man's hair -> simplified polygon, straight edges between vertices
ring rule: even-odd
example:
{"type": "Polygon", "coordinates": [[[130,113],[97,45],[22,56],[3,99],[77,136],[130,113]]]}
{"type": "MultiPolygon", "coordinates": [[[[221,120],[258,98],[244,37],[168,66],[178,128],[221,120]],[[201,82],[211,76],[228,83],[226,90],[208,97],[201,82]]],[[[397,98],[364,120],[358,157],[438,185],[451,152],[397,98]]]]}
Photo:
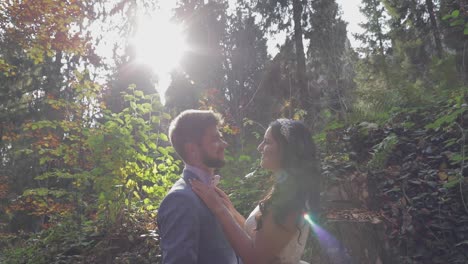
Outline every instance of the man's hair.
{"type": "Polygon", "coordinates": [[[210,110],[197,110],[189,109],[191,110],[186,110],[179,114],[171,123],[169,129],[169,135],[170,141],[175,150],[182,160],[186,161],[187,155],[185,151],[184,145],[188,143],[201,143],[202,138],[207,128],[213,126],[221,125],[223,122],[221,115],[210,110]]]}

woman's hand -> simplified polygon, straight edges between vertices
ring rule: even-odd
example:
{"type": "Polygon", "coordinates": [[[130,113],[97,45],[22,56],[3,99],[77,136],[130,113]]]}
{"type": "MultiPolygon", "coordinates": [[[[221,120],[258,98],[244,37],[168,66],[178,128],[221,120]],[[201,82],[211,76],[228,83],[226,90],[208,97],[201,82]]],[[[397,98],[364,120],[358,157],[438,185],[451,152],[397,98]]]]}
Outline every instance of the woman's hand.
{"type": "Polygon", "coordinates": [[[209,186],[203,183],[196,179],[192,179],[194,180],[190,180],[191,186],[192,184],[192,189],[202,200],[209,209],[214,213],[220,212],[221,211],[228,208],[226,208],[224,199],[215,188],[217,187],[215,187],[209,186]]]}
{"type": "Polygon", "coordinates": [[[239,226],[243,227],[245,224],[245,218],[236,210],[231,201],[228,195],[227,196],[225,192],[220,189],[216,187],[215,186],[215,190],[221,198],[224,205],[230,213],[235,219],[239,226]]]}
{"type": "Polygon", "coordinates": [[[191,182],[193,191],[199,196],[210,210],[215,214],[220,214],[224,212],[230,214],[235,220],[239,226],[243,227],[245,223],[245,219],[235,208],[227,195],[218,187],[208,186],[197,180],[192,180],[191,182]]]}
{"type": "Polygon", "coordinates": [[[229,197],[224,191],[217,187],[214,187],[214,189],[218,195],[219,195],[222,200],[223,204],[231,211],[234,209],[235,209],[229,197]]]}

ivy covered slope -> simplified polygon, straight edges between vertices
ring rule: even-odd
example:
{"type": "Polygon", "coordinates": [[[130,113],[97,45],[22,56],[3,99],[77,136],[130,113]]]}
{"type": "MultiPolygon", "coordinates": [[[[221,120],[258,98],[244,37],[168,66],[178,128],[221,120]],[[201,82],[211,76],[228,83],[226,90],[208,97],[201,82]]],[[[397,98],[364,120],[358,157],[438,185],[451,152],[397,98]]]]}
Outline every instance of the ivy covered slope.
{"type": "Polygon", "coordinates": [[[341,198],[351,204],[360,204],[378,213],[385,229],[385,237],[399,263],[468,263],[468,161],[468,111],[466,91],[430,106],[407,109],[396,109],[389,120],[380,124],[364,122],[349,127],[329,130],[324,141],[326,151],[323,165],[329,191],[347,185],[341,198]]]}

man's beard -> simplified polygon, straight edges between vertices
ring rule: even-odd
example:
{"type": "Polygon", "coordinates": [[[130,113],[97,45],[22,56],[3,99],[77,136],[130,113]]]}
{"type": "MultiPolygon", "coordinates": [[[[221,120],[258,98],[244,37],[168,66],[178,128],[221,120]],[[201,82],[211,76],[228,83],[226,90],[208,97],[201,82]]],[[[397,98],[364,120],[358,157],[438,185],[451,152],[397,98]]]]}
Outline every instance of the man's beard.
{"type": "Polygon", "coordinates": [[[220,159],[208,157],[208,155],[204,152],[203,151],[202,156],[203,154],[202,159],[203,164],[210,168],[220,168],[224,166],[225,165],[225,161],[224,159],[220,159]]]}

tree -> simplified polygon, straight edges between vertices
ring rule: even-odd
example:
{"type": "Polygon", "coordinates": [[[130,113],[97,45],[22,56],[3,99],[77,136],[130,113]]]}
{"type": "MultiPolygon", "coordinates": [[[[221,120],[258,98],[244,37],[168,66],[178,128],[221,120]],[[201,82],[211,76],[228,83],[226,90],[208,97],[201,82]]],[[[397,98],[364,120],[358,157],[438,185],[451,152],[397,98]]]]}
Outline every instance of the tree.
{"type": "Polygon", "coordinates": [[[352,51],[347,38],[346,23],[341,19],[338,5],[335,1],[323,0],[312,0],[310,6],[311,10],[310,19],[310,28],[306,33],[306,38],[310,40],[308,51],[308,64],[310,75],[310,83],[319,88],[323,97],[325,102],[322,102],[323,108],[327,107],[343,118],[347,107],[345,101],[347,90],[353,87],[353,77],[344,75],[346,68],[351,65],[345,63],[346,55],[346,51],[352,51]]]}
{"type": "Polygon", "coordinates": [[[285,31],[288,33],[292,32],[292,40],[294,44],[295,64],[295,73],[293,94],[292,98],[295,99],[290,103],[293,110],[301,110],[306,112],[305,118],[309,123],[313,123],[312,121],[317,116],[319,109],[313,107],[319,105],[320,99],[319,92],[316,86],[309,86],[305,63],[306,59],[303,42],[304,34],[304,29],[307,25],[308,9],[306,9],[308,6],[306,1],[296,0],[289,1],[287,0],[276,0],[272,1],[262,0],[253,1],[255,10],[261,14],[263,18],[262,22],[264,27],[273,31],[285,31]]]}
{"type": "Polygon", "coordinates": [[[385,8],[379,0],[363,0],[360,9],[361,13],[367,18],[366,22],[359,24],[365,31],[361,34],[355,34],[356,39],[361,41],[365,47],[357,50],[364,54],[369,59],[369,63],[373,64],[373,68],[380,72],[382,71],[387,81],[388,79],[388,68],[386,60],[386,56],[389,49],[389,44],[390,36],[386,33],[384,31],[386,27],[385,16],[385,8]]]}
{"type": "Polygon", "coordinates": [[[171,85],[167,91],[167,105],[173,107],[178,112],[189,107],[197,107],[197,105],[184,105],[181,96],[187,93],[194,96],[194,98],[200,98],[204,92],[209,89],[218,89],[225,85],[225,78],[223,66],[224,62],[223,51],[223,44],[226,40],[227,14],[227,1],[209,1],[205,5],[204,1],[192,0],[181,1],[175,11],[175,15],[174,19],[179,23],[186,25],[186,41],[190,44],[192,48],[184,54],[180,67],[172,76],[173,83],[182,84],[184,83],[188,85],[171,85]],[[190,90],[181,90],[186,88],[190,90]]]}
{"type": "Polygon", "coordinates": [[[257,120],[267,120],[271,119],[271,111],[268,111],[268,102],[265,102],[264,91],[260,91],[260,85],[261,79],[265,66],[269,59],[267,52],[266,39],[262,30],[259,26],[255,24],[255,18],[251,9],[238,6],[235,14],[231,15],[228,20],[228,36],[223,46],[224,66],[224,73],[226,77],[226,85],[219,90],[221,95],[225,95],[225,100],[228,108],[218,105],[217,108],[228,116],[233,126],[238,129],[239,133],[235,138],[235,143],[236,149],[240,149],[244,146],[242,141],[246,136],[243,123],[245,118],[257,120]],[[260,113],[256,110],[260,107],[266,110],[260,113]]]}
{"type": "MultiPolygon", "coordinates": [[[[42,129],[35,134],[35,139],[26,135],[30,133],[24,130],[34,122],[44,122],[48,120],[60,120],[65,116],[64,112],[56,111],[57,103],[61,103],[65,100],[76,101],[84,100],[77,91],[77,82],[90,82],[90,75],[81,69],[91,65],[99,65],[99,60],[95,54],[88,35],[89,22],[95,18],[94,3],[86,1],[58,5],[52,1],[10,1],[0,4],[0,55],[2,67],[0,74],[0,103],[2,110],[0,114],[0,121],[2,128],[0,147],[1,154],[4,159],[2,163],[2,174],[12,179],[11,191],[13,195],[21,195],[25,189],[35,187],[43,187],[47,183],[35,181],[34,178],[45,171],[54,169],[57,165],[53,163],[41,163],[40,154],[27,151],[31,147],[40,146],[49,140],[61,139],[68,134],[62,129],[55,130],[48,128],[42,129]]],[[[76,120],[81,117],[73,116],[76,120]]],[[[31,222],[25,224],[30,226],[31,222]]]]}
{"type": "MultiPolygon", "coordinates": [[[[58,221],[66,216],[71,216],[80,227],[83,219],[91,216],[96,209],[104,220],[115,220],[124,213],[124,208],[133,210],[136,202],[144,210],[154,208],[172,179],[178,165],[167,146],[167,136],[161,133],[161,124],[167,123],[168,115],[163,113],[162,107],[151,89],[151,75],[123,59],[125,63],[119,64],[119,53],[116,65],[131,65],[113,76],[117,81],[109,84],[117,88],[119,96],[126,92],[121,104],[109,104],[114,112],[106,110],[105,94],[95,78],[102,71],[108,73],[94,51],[97,40],[90,32],[91,28],[118,10],[126,10],[127,4],[141,2],[123,1],[108,13],[105,9],[115,4],[92,1],[73,1],[59,4],[45,1],[12,1],[0,4],[0,55],[1,61],[0,88],[2,112],[0,112],[1,131],[0,154],[2,158],[2,174],[11,179],[10,197],[14,197],[7,208],[0,208],[2,213],[8,212],[13,232],[22,229],[36,230],[47,221],[58,221]],[[23,223],[17,219],[26,219],[23,223]]],[[[120,27],[132,27],[127,24],[120,27]]]]}
{"type": "Polygon", "coordinates": [[[444,46],[451,50],[455,51],[455,61],[459,77],[465,85],[468,83],[468,69],[466,66],[466,61],[468,61],[468,51],[466,53],[468,37],[468,31],[466,25],[466,21],[468,17],[468,8],[462,1],[454,0],[442,0],[440,3],[439,17],[443,18],[441,25],[441,30],[444,37],[443,40],[444,46]]]}
{"type": "Polygon", "coordinates": [[[242,149],[244,137],[244,118],[263,119],[270,119],[269,110],[261,113],[255,110],[259,104],[266,104],[259,87],[263,70],[269,58],[267,53],[265,33],[256,23],[252,9],[247,5],[240,3],[232,7],[233,12],[226,14],[227,8],[227,2],[214,2],[202,3],[198,1],[189,1],[180,4],[176,10],[176,19],[183,23],[189,24],[187,29],[188,41],[192,47],[196,47],[185,54],[181,68],[172,72],[172,82],[166,94],[168,107],[176,112],[189,108],[213,108],[223,114],[229,126],[228,130],[234,135],[232,138],[235,151],[242,149]],[[190,18],[189,22],[185,18],[190,18]]]}
{"type": "Polygon", "coordinates": [[[436,48],[437,56],[442,59],[443,51],[438,23],[436,16],[436,11],[434,6],[434,2],[431,0],[425,0],[426,7],[428,12],[431,24],[431,30],[433,35],[436,48]]]}

